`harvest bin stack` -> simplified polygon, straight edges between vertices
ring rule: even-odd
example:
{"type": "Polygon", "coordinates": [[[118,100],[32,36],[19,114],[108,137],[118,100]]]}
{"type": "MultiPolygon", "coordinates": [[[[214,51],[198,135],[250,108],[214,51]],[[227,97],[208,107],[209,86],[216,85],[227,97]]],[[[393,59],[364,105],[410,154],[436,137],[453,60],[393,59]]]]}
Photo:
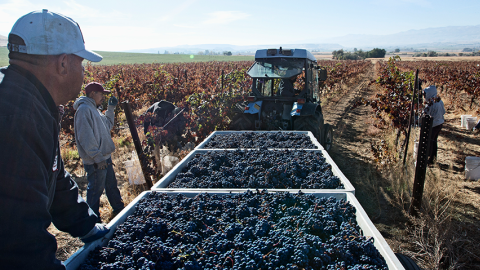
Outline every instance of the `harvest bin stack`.
{"type": "MultiPolygon", "coordinates": [[[[77,269],[87,258],[90,251],[94,250],[97,246],[106,247],[109,239],[113,238],[115,229],[136,211],[137,205],[147,198],[165,193],[175,201],[175,196],[181,194],[191,198],[201,194],[224,196],[233,196],[237,194],[284,194],[288,192],[295,196],[301,193],[319,198],[333,197],[337,200],[344,200],[355,208],[355,218],[360,230],[359,235],[345,237],[353,240],[358,237],[362,239],[368,237],[375,247],[385,260],[388,269],[404,269],[382,236],[370,220],[355,196],[355,189],[339,169],[329,155],[309,131],[216,131],[211,134],[168,173],[153,186],[151,191],[143,192],[133,201],[115,218],[108,225],[112,230],[106,237],[84,246],[69,258],[65,263],[67,269],[77,269]],[[326,186],[322,184],[312,184],[318,175],[303,170],[309,166],[322,169],[320,176],[327,176],[339,183],[338,187],[325,189],[307,188],[291,188],[281,183],[296,183],[304,181],[301,187],[326,186]],[[203,180],[215,175],[221,180],[211,188],[207,187],[209,182],[203,180]],[[247,176],[254,173],[258,179],[268,179],[262,182],[247,176]],[[272,189],[261,185],[267,183],[275,182],[272,189]],[[172,186],[194,186],[196,188],[177,188],[172,186]],[[240,156],[246,160],[237,161],[236,156],[240,156]],[[267,160],[273,154],[275,161],[267,160]],[[310,160],[304,160],[301,156],[308,156],[310,160]],[[213,166],[204,162],[216,163],[213,166]],[[311,162],[312,157],[319,160],[311,162]],[[271,172],[275,173],[275,177],[270,176],[271,172]],[[294,138],[295,142],[290,141],[290,137],[294,138]],[[289,177],[296,180],[287,181],[289,177]],[[236,142],[236,138],[240,138],[240,142],[236,142]],[[282,143],[274,143],[275,139],[282,143]],[[255,159],[258,155],[262,158],[255,159]]],[[[232,263],[239,267],[240,259],[227,258],[232,263]]]]}

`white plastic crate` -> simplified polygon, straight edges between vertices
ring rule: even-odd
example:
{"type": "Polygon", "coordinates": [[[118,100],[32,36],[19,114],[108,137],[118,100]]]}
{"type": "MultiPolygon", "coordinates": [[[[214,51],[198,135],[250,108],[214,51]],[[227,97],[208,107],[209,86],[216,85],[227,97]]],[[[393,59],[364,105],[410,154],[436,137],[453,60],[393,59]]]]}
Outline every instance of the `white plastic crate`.
{"type": "MultiPolygon", "coordinates": [[[[373,237],[375,246],[382,255],[386,261],[387,265],[390,270],[403,270],[404,268],[391,249],[383,237],[370,220],[365,211],[353,194],[348,192],[338,192],[334,193],[328,192],[305,192],[305,194],[312,194],[318,197],[328,197],[332,196],[338,199],[343,199],[347,201],[356,208],[356,220],[362,231],[364,236],[373,237]]],[[[114,232],[117,227],[125,221],[128,216],[134,213],[135,207],[139,201],[153,191],[146,191],[142,193],[134,200],[116,217],[107,225],[112,230],[103,238],[97,240],[82,247],[68,259],[64,263],[67,270],[76,270],[85,260],[88,256],[89,252],[93,250],[98,246],[106,246],[109,239],[113,237],[114,232]]],[[[201,193],[207,193],[228,196],[231,192],[221,191],[212,191],[186,190],[178,191],[166,192],[173,195],[178,194],[183,194],[190,197],[193,197],[201,193]]],[[[238,192],[244,192],[248,190],[238,190],[238,192]]]]}
{"type": "Polygon", "coordinates": [[[140,185],[146,183],[138,157],[135,151],[133,151],[132,154],[132,159],[124,162],[124,163],[127,173],[130,185],[140,185]]]}
{"type": "Polygon", "coordinates": [[[466,120],[468,117],[472,117],[472,115],[461,115],[461,127],[466,127],[466,120]]]}
{"type": "MultiPolygon", "coordinates": [[[[280,133],[285,133],[304,134],[309,137],[311,141],[317,148],[316,150],[324,150],[323,146],[322,146],[314,136],[312,132],[308,131],[214,131],[201,143],[194,149],[221,149],[219,148],[207,148],[206,145],[216,136],[221,136],[226,134],[237,133],[277,133],[282,132],[280,133]]],[[[276,148],[279,149],[285,149],[283,148],[276,148]]],[[[299,148],[294,148],[297,149],[301,149],[299,148]]],[[[274,148],[270,148],[268,149],[272,149],[274,148]]],[[[220,148],[223,149],[225,148],[220,148]]],[[[239,148],[242,149],[244,148],[239,148]]]]}
{"type": "Polygon", "coordinates": [[[471,156],[467,156],[465,160],[465,175],[466,179],[471,180],[479,180],[480,178],[480,157],[471,156]]]}
{"type": "Polygon", "coordinates": [[[466,120],[466,126],[465,126],[467,130],[471,130],[476,126],[477,122],[477,117],[467,117],[466,120]]]}
{"type": "MultiPolygon", "coordinates": [[[[150,190],[178,190],[178,188],[168,188],[168,185],[174,181],[177,174],[181,173],[183,168],[187,166],[188,162],[194,158],[197,153],[199,154],[206,153],[212,151],[235,151],[239,149],[219,150],[221,149],[198,149],[191,151],[188,155],[163,177],[157,182],[153,186],[150,190]]],[[[326,162],[330,164],[333,175],[337,176],[340,180],[343,185],[344,185],[344,189],[320,189],[321,191],[328,192],[348,192],[355,193],[355,189],[350,182],[341,171],[329,155],[326,150],[305,150],[308,151],[320,151],[326,159],[326,162]]],[[[234,191],[239,189],[229,188],[220,189],[218,190],[223,190],[234,191]]],[[[304,150],[306,149],[290,149],[286,151],[293,151],[304,150]]],[[[278,150],[268,150],[271,151],[281,151],[286,149],[278,150]]],[[[304,189],[309,191],[314,189],[304,189]]],[[[247,151],[255,151],[253,150],[244,150],[247,151]]],[[[205,188],[198,188],[201,189],[207,189],[205,188]]]]}

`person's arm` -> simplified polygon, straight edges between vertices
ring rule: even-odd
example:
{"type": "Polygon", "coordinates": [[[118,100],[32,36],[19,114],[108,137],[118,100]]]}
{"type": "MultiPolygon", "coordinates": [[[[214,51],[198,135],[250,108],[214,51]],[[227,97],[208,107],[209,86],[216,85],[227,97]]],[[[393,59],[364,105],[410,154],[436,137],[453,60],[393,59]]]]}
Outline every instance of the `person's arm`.
{"type": "Polygon", "coordinates": [[[80,237],[85,235],[92,229],[96,222],[97,217],[80,195],[77,183],[73,180],[68,172],[64,168],[64,164],[59,154],[58,176],[56,180],[56,184],[55,195],[50,209],[50,213],[52,216],[52,220],[56,228],[62,231],[70,233],[73,237],[80,237]]]}
{"type": "Polygon", "coordinates": [[[41,117],[36,117],[39,113],[35,111],[29,114],[23,111],[23,115],[16,112],[11,115],[0,115],[0,171],[2,172],[0,184],[0,256],[1,268],[8,269],[66,269],[55,257],[57,246],[55,238],[47,230],[51,222],[51,217],[49,211],[49,191],[54,191],[49,176],[52,171],[52,165],[54,158],[55,148],[52,130],[44,127],[47,126],[52,127],[57,124],[52,121],[47,121],[41,117]]]}
{"type": "Polygon", "coordinates": [[[106,119],[107,120],[105,124],[106,124],[107,129],[110,130],[114,127],[114,120],[115,116],[114,112],[117,104],[118,104],[118,100],[113,96],[109,99],[107,109],[105,113],[106,119]]]}

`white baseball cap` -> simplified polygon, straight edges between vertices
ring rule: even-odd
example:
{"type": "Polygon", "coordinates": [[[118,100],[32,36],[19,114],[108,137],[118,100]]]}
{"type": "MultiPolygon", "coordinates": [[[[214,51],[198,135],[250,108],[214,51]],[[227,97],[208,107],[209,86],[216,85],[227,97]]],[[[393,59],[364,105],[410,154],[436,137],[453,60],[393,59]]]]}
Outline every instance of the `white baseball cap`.
{"type": "Polygon", "coordinates": [[[74,54],[92,62],[98,62],[102,60],[102,56],[90,50],[86,50],[82,33],[78,23],[66,16],[43,9],[42,11],[34,11],[25,15],[18,19],[11,30],[10,34],[14,34],[24,39],[25,45],[8,43],[8,48],[10,51],[36,55],[49,55],[74,54]]]}

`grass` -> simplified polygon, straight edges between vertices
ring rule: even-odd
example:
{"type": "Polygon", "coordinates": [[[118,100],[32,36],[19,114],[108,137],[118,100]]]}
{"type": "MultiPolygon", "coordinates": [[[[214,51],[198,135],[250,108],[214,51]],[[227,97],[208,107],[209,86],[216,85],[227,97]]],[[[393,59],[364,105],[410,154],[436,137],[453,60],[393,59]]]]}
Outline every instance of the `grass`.
{"type": "Polygon", "coordinates": [[[74,149],[69,149],[65,147],[62,147],[61,150],[61,154],[63,159],[66,160],[78,160],[80,158],[79,155],[78,150],[74,149]]]}
{"type": "Polygon", "coordinates": [[[8,57],[8,51],[7,47],[0,47],[0,67],[7,66],[9,64],[8,57]]]}
{"type": "MultiPolygon", "coordinates": [[[[106,65],[129,64],[154,63],[164,63],[187,62],[195,62],[218,61],[253,61],[255,56],[220,56],[198,55],[176,54],[159,54],[137,53],[114,52],[100,51],[95,51],[104,57],[101,62],[91,64],[98,65],[106,65]]],[[[8,65],[8,49],[5,47],[0,47],[0,67],[8,65]]]]}
{"type": "Polygon", "coordinates": [[[136,53],[112,52],[96,51],[104,57],[102,61],[94,64],[105,65],[127,64],[144,63],[163,63],[186,62],[195,62],[218,61],[250,61],[254,60],[254,56],[219,56],[197,55],[175,54],[158,54],[136,53]]]}

